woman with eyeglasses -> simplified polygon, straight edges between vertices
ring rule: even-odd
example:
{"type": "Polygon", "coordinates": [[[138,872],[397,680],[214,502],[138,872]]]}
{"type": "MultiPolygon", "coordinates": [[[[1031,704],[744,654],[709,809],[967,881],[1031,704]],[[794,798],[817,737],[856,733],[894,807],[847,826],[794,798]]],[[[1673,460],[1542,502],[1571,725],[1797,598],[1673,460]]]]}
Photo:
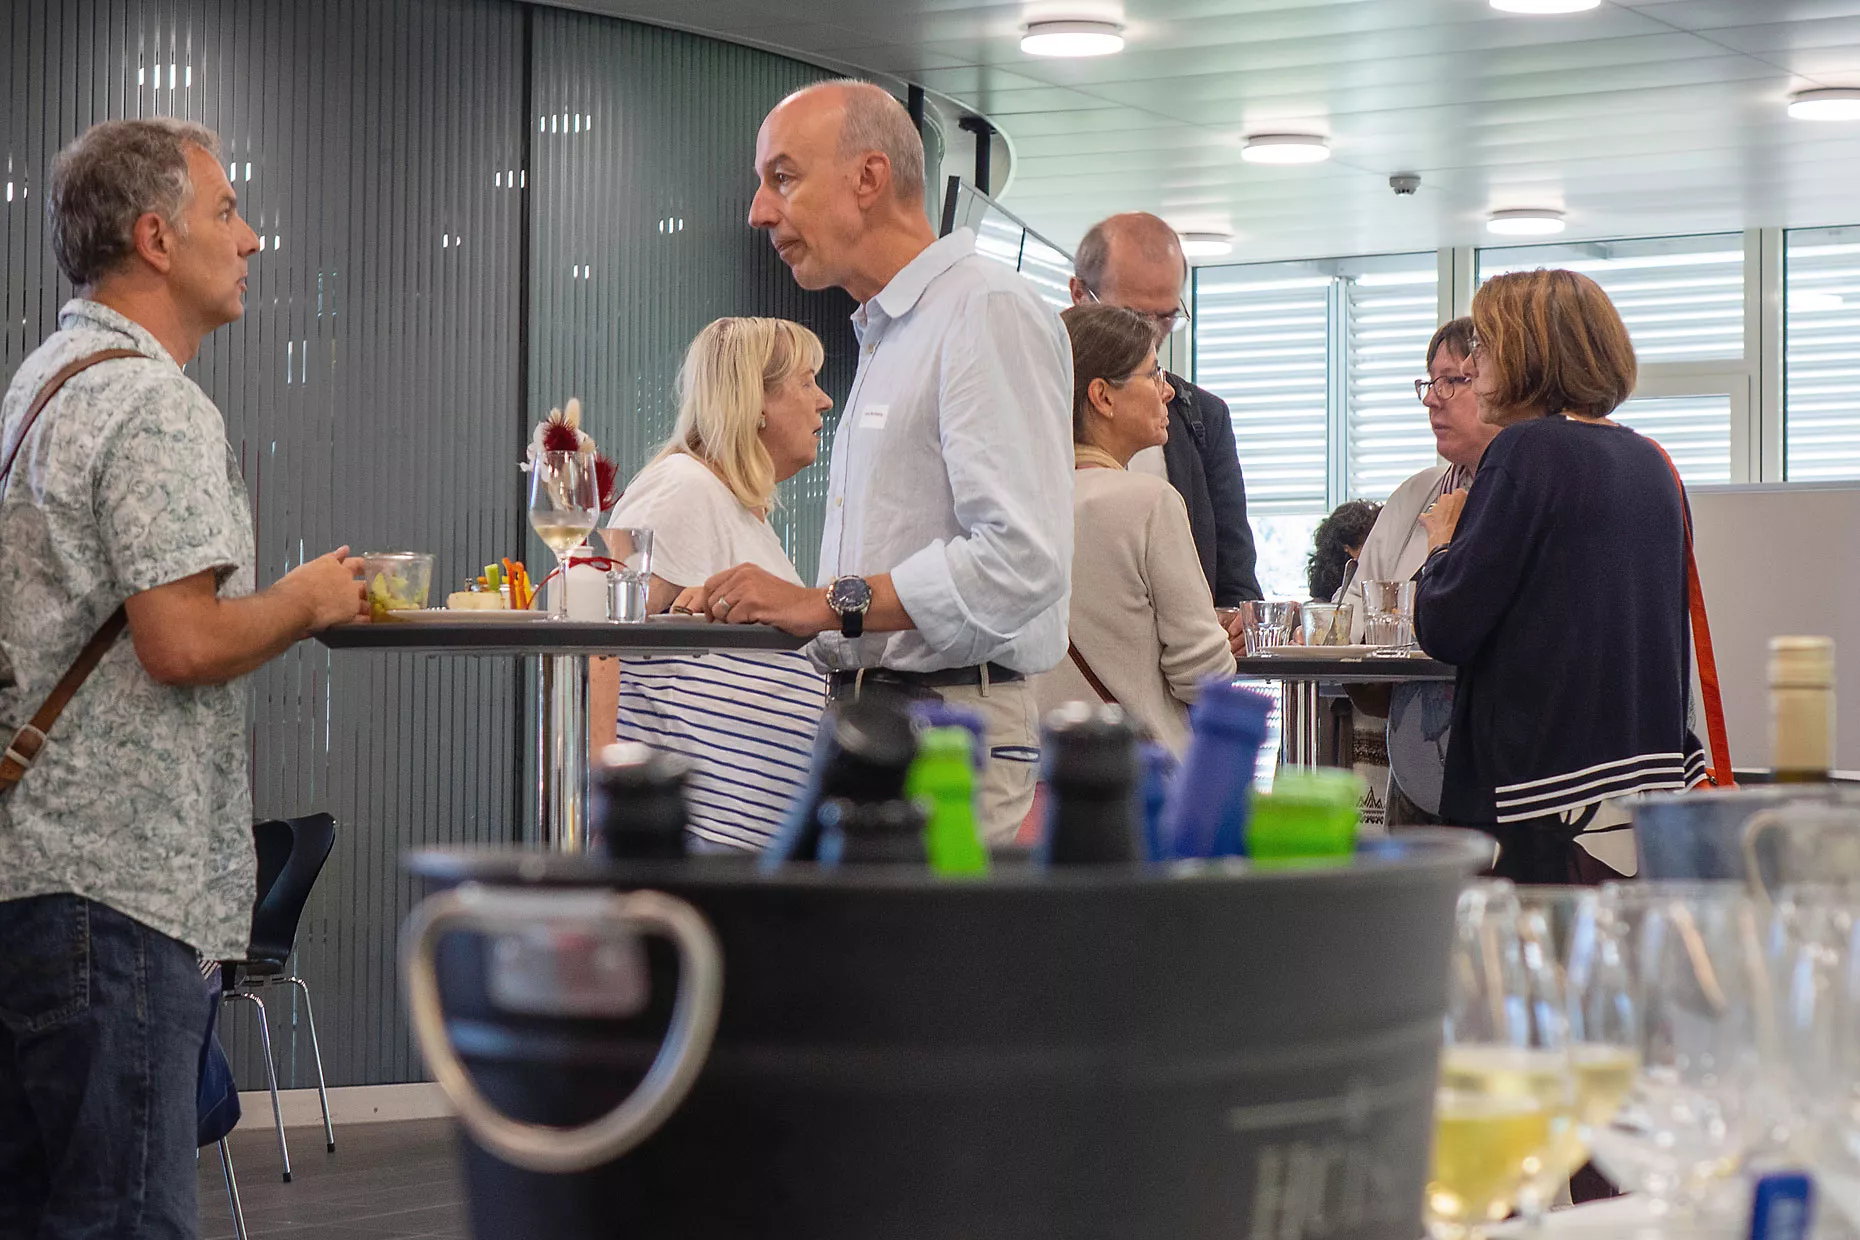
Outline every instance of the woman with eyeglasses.
{"type": "Polygon", "coordinates": [[[1235,663],[1196,550],[1183,500],[1166,480],[1125,468],[1137,451],[1164,443],[1168,432],[1167,404],[1174,394],[1156,358],[1156,332],[1144,314],[1116,306],[1090,304],[1071,307],[1062,316],[1071,338],[1074,365],[1075,527],[1068,660],[1034,679],[1034,692],[1042,711],[1074,699],[1119,704],[1157,740],[1179,754],[1188,740],[1187,707],[1204,677],[1233,674],[1235,663]]]}
{"type": "Polygon", "coordinates": [[[1685,788],[1705,778],[1702,748],[1687,726],[1690,701],[1686,509],[1683,491],[1659,446],[1609,419],[1634,388],[1638,368],[1628,332],[1609,298],[1590,278],[1563,269],[1504,274],[1483,284],[1473,300],[1474,339],[1466,371],[1483,422],[1500,428],[1481,458],[1470,492],[1449,491],[1424,518],[1430,546],[1417,589],[1416,630],[1422,649],[1458,669],[1440,812],[1448,822],[1491,833],[1502,844],[1497,874],[1520,882],[1593,881],[1633,862],[1625,834],[1625,799],[1647,791],[1685,788]]]}
{"type": "Polygon", "coordinates": [[[1404,481],[1387,499],[1363,546],[1339,601],[1354,603],[1355,638],[1361,640],[1364,615],[1362,581],[1408,580],[1419,570],[1427,555],[1428,539],[1420,518],[1442,495],[1469,488],[1483,452],[1501,428],[1481,421],[1465,370],[1473,335],[1471,318],[1457,318],[1440,327],[1431,338],[1426,355],[1427,379],[1415,381],[1416,394],[1427,413],[1439,454],[1447,463],[1423,469],[1404,481]]]}

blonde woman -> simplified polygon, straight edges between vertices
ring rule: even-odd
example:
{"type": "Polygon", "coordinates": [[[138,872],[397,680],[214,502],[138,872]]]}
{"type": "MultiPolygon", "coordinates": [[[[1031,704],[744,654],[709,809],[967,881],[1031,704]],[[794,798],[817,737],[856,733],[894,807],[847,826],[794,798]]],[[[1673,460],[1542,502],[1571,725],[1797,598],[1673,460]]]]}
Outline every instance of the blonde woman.
{"type": "MultiPolygon", "coordinates": [[[[779,484],[815,461],[823,415],[833,404],[816,383],[825,354],[816,335],[792,321],[766,318],[719,318],[691,343],[679,377],[680,414],[671,437],[627,487],[608,524],[654,531],[649,611],[665,611],[687,590],[735,564],[752,563],[796,585],[803,583],[768,521],[779,484]]],[[[713,653],[707,655],[630,658],[620,662],[617,687],[611,662],[593,701],[614,707],[615,736],[683,757],[693,765],[687,786],[692,832],[699,846],[758,850],[768,842],[805,777],[825,693],[825,682],[802,653],[713,653]]]]}

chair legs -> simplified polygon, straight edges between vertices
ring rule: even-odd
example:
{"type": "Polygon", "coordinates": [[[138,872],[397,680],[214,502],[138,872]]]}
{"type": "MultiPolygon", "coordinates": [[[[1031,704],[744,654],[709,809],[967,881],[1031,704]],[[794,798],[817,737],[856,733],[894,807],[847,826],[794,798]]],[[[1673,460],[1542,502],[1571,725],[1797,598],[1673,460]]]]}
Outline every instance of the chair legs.
{"type": "Polygon", "coordinates": [[[226,1140],[222,1138],[217,1142],[237,1240],[249,1240],[246,1227],[235,1173],[226,1140]]]}
{"type": "Polygon", "coordinates": [[[278,980],[272,984],[296,986],[303,998],[305,1016],[312,1048],[320,1102],[326,1133],[327,1151],[333,1153],[335,1145],[324,1073],[308,985],[301,978],[290,976],[278,980]]]}
{"type": "Polygon", "coordinates": [[[269,1036],[268,1019],[263,1002],[256,995],[238,990],[222,991],[222,999],[237,999],[252,1003],[258,1010],[260,1035],[283,1170],[282,1175],[283,1182],[289,1183],[292,1178],[284,1127],[282,1120],[277,1080],[269,1036]]]}

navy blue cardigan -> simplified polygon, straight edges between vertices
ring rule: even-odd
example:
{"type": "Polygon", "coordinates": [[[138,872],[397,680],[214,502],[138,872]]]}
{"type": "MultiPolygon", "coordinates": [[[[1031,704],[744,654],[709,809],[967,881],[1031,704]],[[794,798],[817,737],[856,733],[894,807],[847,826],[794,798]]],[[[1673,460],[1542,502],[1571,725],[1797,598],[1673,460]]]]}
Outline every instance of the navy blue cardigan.
{"type": "Polygon", "coordinates": [[[1688,729],[1690,685],[1684,499],[1658,447],[1631,430],[1552,416],[1511,425],[1494,438],[1482,459],[1451,544],[1429,556],[1417,589],[1416,631],[1424,650],[1459,669],[1441,802],[1442,817],[1464,826],[1504,823],[1557,814],[1630,792],[1688,787],[1704,777],[1703,751],[1688,729]]]}

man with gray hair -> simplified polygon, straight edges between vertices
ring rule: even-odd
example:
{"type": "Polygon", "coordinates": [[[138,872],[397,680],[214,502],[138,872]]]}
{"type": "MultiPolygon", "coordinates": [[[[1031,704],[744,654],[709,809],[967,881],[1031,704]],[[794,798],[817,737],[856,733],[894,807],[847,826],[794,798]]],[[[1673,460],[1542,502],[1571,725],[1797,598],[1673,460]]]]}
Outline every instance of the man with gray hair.
{"type": "MultiPolygon", "coordinates": [[[[1256,552],[1247,513],[1244,483],[1228,408],[1219,397],[1171,372],[1165,378],[1176,394],[1168,407],[1168,439],[1161,451],[1146,450],[1133,459],[1129,468],[1163,474],[1184,499],[1199,556],[1216,605],[1223,608],[1263,597],[1256,575],[1256,552]]],[[[1131,309],[1151,320],[1159,343],[1188,322],[1181,291],[1189,270],[1176,233],[1163,219],[1149,213],[1125,213],[1095,223],[1078,246],[1070,291],[1074,303],[1101,302],[1131,309]]]]}
{"type": "Polygon", "coordinates": [[[242,677],[311,632],[365,614],[357,563],[342,549],[308,562],[254,594],[254,535],[247,497],[220,413],[183,370],[207,334],[242,315],[247,261],[257,248],[206,128],[162,119],[97,124],[57,156],[49,206],[55,256],[76,290],[55,331],[18,369],[0,406],[0,644],[17,682],[0,690],[0,982],[0,1236],[192,1236],[197,1228],[194,1161],[197,1077],[209,1010],[198,961],[244,956],[256,891],[242,677]]]}
{"type": "Polygon", "coordinates": [[[1038,752],[1037,712],[1027,679],[1064,659],[1072,552],[1071,356],[1068,336],[1057,315],[1021,276],[977,255],[969,229],[938,240],[924,215],[922,142],[901,105],[875,85],[841,81],[814,86],[786,98],[764,121],[756,146],[757,189],[750,214],[804,288],[842,287],[861,304],[852,319],[861,344],[858,372],[834,437],[817,587],[792,586],[751,564],[711,578],[696,603],[727,622],[765,621],[816,640],[809,651],[831,674],[835,697],[850,697],[873,685],[950,701],[983,716],[989,750],[981,796],[983,829],[993,843],[1012,839],[1032,801],[1038,752]]]}

